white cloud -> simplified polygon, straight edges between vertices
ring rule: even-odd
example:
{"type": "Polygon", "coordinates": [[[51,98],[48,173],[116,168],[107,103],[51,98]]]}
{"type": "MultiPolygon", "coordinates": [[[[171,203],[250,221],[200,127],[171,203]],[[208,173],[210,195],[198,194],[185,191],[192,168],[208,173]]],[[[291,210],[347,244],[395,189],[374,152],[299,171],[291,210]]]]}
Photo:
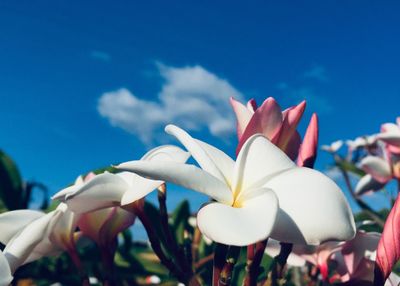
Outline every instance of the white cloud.
{"type": "Polygon", "coordinates": [[[102,51],[94,50],[92,52],[91,50],[90,57],[91,57],[96,60],[99,60],[104,62],[108,62],[112,59],[111,58],[110,54],[107,53],[102,51]]]}
{"type": "Polygon", "coordinates": [[[329,78],[327,74],[327,72],[324,66],[319,65],[315,65],[310,68],[310,69],[305,71],[303,75],[304,78],[308,78],[315,79],[319,81],[325,82],[329,80],[329,78]]]}
{"type": "Polygon", "coordinates": [[[98,110],[101,115],[109,120],[111,124],[137,136],[144,143],[150,145],[164,141],[159,139],[163,128],[166,124],[173,123],[191,131],[208,130],[211,134],[227,139],[235,132],[235,119],[229,103],[229,98],[232,96],[239,100],[243,100],[244,96],[226,80],[219,77],[200,66],[189,66],[180,68],[157,64],[158,70],[164,82],[156,100],[141,99],[126,88],[104,93],[100,98],[98,104],[98,110]]]}

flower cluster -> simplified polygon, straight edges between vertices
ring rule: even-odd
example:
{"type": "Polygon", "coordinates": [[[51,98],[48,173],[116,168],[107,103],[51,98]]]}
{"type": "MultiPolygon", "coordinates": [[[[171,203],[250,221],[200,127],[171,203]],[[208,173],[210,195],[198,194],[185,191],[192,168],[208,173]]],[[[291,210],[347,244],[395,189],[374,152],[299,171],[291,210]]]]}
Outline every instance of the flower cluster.
{"type": "MultiPolygon", "coordinates": [[[[118,234],[130,227],[137,218],[142,222],[154,252],[160,261],[178,281],[190,285],[199,285],[203,282],[192,263],[195,255],[187,255],[184,248],[185,241],[195,242],[200,234],[214,243],[212,284],[229,285],[241,249],[247,249],[246,272],[243,285],[256,285],[258,281],[272,279],[272,284],[283,278],[286,261],[290,265],[313,265],[316,272],[309,276],[314,280],[321,276],[326,283],[378,282],[378,275],[382,285],[391,274],[390,281],[397,278],[390,272],[400,253],[382,253],[379,233],[356,230],[353,214],[343,193],[336,183],[324,174],[313,169],[317,154],[318,138],[318,117],[313,114],[302,140],[298,127],[307,105],[304,101],[283,111],[274,98],[268,98],[258,107],[253,99],[245,105],[232,98],[231,103],[237,118],[237,138],[236,159],[211,145],[193,137],[184,130],[174,125],[166,126],[165,131],[174,137],[183,147],[165,145],[152,149],[140,159],[114,165],[111,172],[90,173],[77,179],[74,184],[56,193],[52,198],[60,204],[48,213],[30,210],[17,210],[0,214],[0,242],[6,246],[0,254],[0,285],[7,285],[13,280],[12,276],[20,266],[46,256],[53,256],[65,251],[76,266],[83,285],[90,283],[80,258],[79,245],[85,243],[83,237],[90,238],[98,246],[106,273],[102,277],[107,286],[116,283],[113,271],[114,256],[118,247],[118,234]],[[166,205],[166,184],[172,184],[206,195],[210,198],[196,213],[196,223],[190,232],[185,229],[180,243],[171,232],[166,205]],[[154,190],[158,192],[160,205],[158,221],[153,220],[144,198],[154,190]],[[260,265],[264,252],[276,257],[265,277],[260,275],[260,265]],[[389,264],[381,262],[375,268],[375,255],[381,261],[391,256],[389,264]],[[161,225],[161,232],[154,226],[161,225]],[[191,156],[193,163],[187,163],[191,156]]],[[[365,172],[352,195],[359,196],[367,191],[380,189],[391,179],[400,177],[400,126],[386,123],[379,134],[348,142],[349,152],[345,158],[337,154],[343,142],[337,142],[322,148],[332,154],[344,173],[357,156],[359,163],[355,168],[360,172],[365,172]],[[361,148],[365,154],[360,157],[361,148]]],[[[388,224],[396,225],[397,212],[389,217],[388,224]]],[[[382,238],[391,236],[384,231],[382,238]]]]}

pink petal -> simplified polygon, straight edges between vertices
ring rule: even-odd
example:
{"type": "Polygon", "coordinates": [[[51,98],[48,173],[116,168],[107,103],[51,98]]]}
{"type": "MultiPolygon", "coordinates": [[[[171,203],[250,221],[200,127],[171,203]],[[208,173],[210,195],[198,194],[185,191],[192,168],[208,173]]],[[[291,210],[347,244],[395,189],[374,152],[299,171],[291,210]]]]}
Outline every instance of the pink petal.
{"type": "Polygon", "coordinates": [[[317,154],[318,140],[318,118],[315,112],[312,116],[304,137],[302,144],[300,148],[298,157],[297,164],[302,167],[308,167],[312,168],[316,159],[317,154]]]}
{"type": "Polygon", "coordinates": [[[254,113],[257,108],[257,104],[255,100],[256,99],[252,99],[248,101],[247,104],[247,108],[254,113]]]}
{"type": "Polygon", "coordinates": [[[366,172],[370,174],[373,178],[381,183],[385,183],[392,179],[392,175],[390,165],[383,159],[379,157],[375,156],[368,156],[363,159],[362,160],[360,164],[362,169],[366,172]]]}
{"type": "Polygon", "coordinates": [[[237,122],[237,133],[238,139],[240,139],[254,112],[250,109],[238,101],[237,101],[232,97],[231,96],[230,101],[236,116],[237,122]]]}
{"type": "Polygon", "coordinates": [[[282,114],[281,109],[277,102],[272,97],[268,97],[263,103],[255,112],[251,118],[244,131],[242,136],[240,138],[238,146],[236,151],[238,155],[241,148],[247,139],[253,135],[259,133],[263,135],[270,140],[276,136],[280,129],[282,125],[282,114]]]}
{"type": "Polygon", "coordinates": [[[381,283],[375,285],[383,285],[384,281],[388,278],[394,266],[400,258],[400,196],[398,196],[395,203],[386,220],[382,234],[378,244],[376,256],[375,269],[375,281],[381,283]]]}
{"type": "Polygon", "coordinates": [[[281,149],[285,151],[286,150],[291,138],[295,133],[298,125],[301,119],[304,112],[306,106],[306,102],[302,101],[301,103],[296,106],[293,107],[288,109],[283,112],[283,122],[281,130],[277,144],[281,149]]]}

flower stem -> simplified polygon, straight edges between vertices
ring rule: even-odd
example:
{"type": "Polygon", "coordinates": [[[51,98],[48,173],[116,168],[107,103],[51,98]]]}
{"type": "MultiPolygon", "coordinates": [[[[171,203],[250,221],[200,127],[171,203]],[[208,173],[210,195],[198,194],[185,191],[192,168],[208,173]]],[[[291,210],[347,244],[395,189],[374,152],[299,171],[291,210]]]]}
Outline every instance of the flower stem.
{"type": "Polygon", "coordinates": [[[143,202],[135,202],[132,207],[134,212],[142,223],[146,231],[151,245],[154,252],[158,257],[163,265],[181,282],[188,285],[193,286],[201,285],[200,284],[195,277],[192,272],[187,272],[183,271],[165,254],[163,249],[162,249],[160,241],[154,228],[151,222],[144,211],[143,202]]]}
{"type": "Polygon", "coordinates": [[[218,285],[221,286],[227,286],[231,285],[232,276],[234,267],[237,262],[240,252],[241,248],[236,246],[231,246],[228,251],[226,262],[221,271],[219,280],[218,285]]]}
{"type": "Polygon", "coordinates": [[[259,242],[254,245],[249,246],[247,250],[247,258],[246,275],[244,279],[243,284],[245,286],[253,286],[257,285],[257,281],[260,270],[260,266],[264,253],[265,249],[267,245],[268,239],[265,240],[260,242],[259,242]]]}
{"type": "Polygon", "coordinates": [[[283,277],[284,270],[287,260],[287,259],[291,252],[293,247],[293,244],[287,243],[279,243],[281,244],[281,248],[280,252],[274,259],[272,263],[270,268],[271,270],[271,279],[272,283],[271,284],[272,286],[276,286],[281,285],[280,281],[283,277]]]}
{"type": "Polygon", "coordinates": [[[212,286],[218,286],[220,274],[225,263],[227,251],[228,251],[228,246],[223,244],[217,243],[216,243],[214,251],[213,270],[212,286]]]}
{"type": "Polygon", "coordinates": [[[171,247],[173,253],[182,270],[185,272],[193,272],[191,265],[187,260],[182,250],[179,246],[175,238],[172,234],[168,221],[169,217],[166,204],[167,194],[167,189],[165,183],[158,188],[158,193],[159,211],[161,219],[161,223],[162,229],[167,241],[168,246],[171,247]]]}
{"type": "Polygon", "coordinates": [[[82,286],[86,286],[90,285],[89,280],[83,269],[81,260],[80,259],[77,251],[76,248],[69,248],[68,247],[67,252],[73,263],[78,270],[79,275],[81,280],[82,286]]]}
{"type": "Polygon", "coordinates": [[[350,194],[359,207],[369,216],[380,226],[383,228],[385,221],[380,217],[381,216],[377,213],[363,201],[360,197],[356,195],[352,186],[348,172],[344,169],[340,163],[343,159],[338,156],[340,155],[335,155],[334,157],[336,164],[341,172],[343,177],[345,181],[345,183],[350,193],[350,194]]]}

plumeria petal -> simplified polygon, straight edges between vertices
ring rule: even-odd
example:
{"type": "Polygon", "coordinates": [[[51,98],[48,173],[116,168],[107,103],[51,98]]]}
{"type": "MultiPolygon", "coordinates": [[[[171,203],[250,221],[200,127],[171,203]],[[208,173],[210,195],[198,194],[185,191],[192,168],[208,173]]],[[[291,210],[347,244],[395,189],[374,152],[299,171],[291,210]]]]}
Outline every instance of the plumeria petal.
{"type": "Polygon", "coordinates": [[[6,258],[2,251],[0,249],[0,286],[6,286],[10,284],[13,279],[11,272],[10,267],[6,258]]]}
{"type": "Polygon", "coordinates": [[[243,246],[248,245],[267,238],[271,232],[275,224],[275,218],[278,208],[278,201],[275,194],[269,190],[265,189],[259,196],[246,200],[241,207],[236,208],[220,203],[211,203],[201,208],[198,213],[197,218],[198,227],[202,233],[213,241],[229,245],[243,246]]]}
{"type": "Polygon", "coordinates": [[[47,229],[52,220],[56,220],[60,218],[61,213],[57,211],[53,211],[39,218],[32,222],[28,225],[19,233],[15,235],[12,239],[6,246],[3,252],[7,259],[9,263],[12,274],[17,268],[24,263],[33,250],[43,239],[48,233],[47,229]]]}
{"type": "MultiPolygon", "coordinates": [[[[283,114],[283,120],[277,144],[282,150],[286,150],[290,141],[290,140],[296,131],[298,125],[303,115],[306,105],[306,101],[302,101],[301,103],[284,111],[283,114]]],[[[299,144],[296,149],[298,150],[299,144]]],[[[296,154],[294,157],[298,156],[296,154]]]]}
{"type": "Polygon", "coordinates": [[[273,231],[271,237],[280,241],[284,242],[316,245],[329,240],[348,240],[355,236],[355,225],[353,216],[350,208],[343,194],[338,186],[330,179],[321,173],[312,169],[306,168],[293,168],[279,174],[271,178],[265,185],[265,187],[272,189],[278,197],[280,209],[278,213],[276,226],[273,231]]]}
{"type": "Polygon", "coordinates": [[[163,184],[165,182],[158,180],[153,180],[147,179],[133,173],[129,172],[123,172],[116,175],[122,175],[124,179],[129,179],[129,183],[132,187],[125,192],[122,197],[120,204],[125,205],[132,203],[146,196],[154,190],[163,184]]]}
{"type": "Polygon", "coordinates": [[[199,168],[192,165],[170,162],[159,162],[151,161],[153,162],[141,161],[132,161],[130,162],[123,163],[117,166],[118,169],[134,172],[142,176],[157,180],[161,180],[170,182],[198,192],[203,193],[215,199],[220,202],[228,204],[232,204],[233,200],[232,194],[225,182],[218,179],[209,173],[199,168]]]}
{"type": "Polygon", "coordinates": [[[168,125],[165,129],[166,132],[176,137],[185,147],[191,154],[200,166],[203,169],[222,181],[228,182],[231,181],[231,178],[234,164],[232,159],[224,153],[217,149],[212,146],[200,141],[193,138],[185,131],[178,127],[173,125],[168,125]]]}
{"type": "Polygon", "coordinates": [[[246,106],[253,114],[257,108],[257,104],[255,100],[256,99],[251,99],[247,102],[246,106]]]}
{"type": "Polygon", "coordinates": [[[237,131],[238,139],[240,139],[254,112],[253,105],[251,104],[247,104],[247,106],[244,106],[243,104],[231,97],[230,102],[235,113],[237,121],[237,131]],[[249,109],[250,106],[253,109],[249,109]]]}
{"type": "Polygon", "coordinates": [[[387,278],[390,274],[394,266],[400,258],[400,196],[398,196],[386,220],[382,234],[377,247],[376,259],[375,268],[375,280],[383,283],[387,278]]]}
{"type": "Polygon", "coordinates": [[[256,110],[248,124],[242,136],[239,141],[237,149],[237,153],[238,153],[247,140],[249,138],[253,135],[259,133],[263,134],[266,137],[271,140],[275,137],[280,130],[282,123],[283,119],[281,109],[277,102],[271,97],[264,101],[262,105],[256,110]]]}
{"type": "Polygon", "coordinates": [[[99,210],[92,212],[83,214],[78,222],[79,228],[82,230],[83,234],[89,237],[100,245],[106,246],[112,242],[120,232],[127,228],[133,224],[136,216],[132,213],[124,210],[119,207],[113,207],[99,210]]]}
{"type": "Polygon", "coordinates": [[[262,186],[270,177],[288,169],[295,167],[295,164],[276,146],[263,136],[259,134],[256,134],[249,138],[239,153],[235,166],[235,180],[232,186],[236,193],[242,190],[255,189],[262,186]]]}
{"type": "Polygon", "coordinates": [[[112,241],[116,238],[118,234],[129,227],[134,223],[136,216],[131,212],[125,210],[119,207],[114,207],[115,210],[112,216],[110,216],[108,220],[104,222],[98,234],[98,235],[105,245],[112,241]]]}
{"type": "Polygon", "coordinates": [[[355,272],[359,266],[362,260],[366,258],[372,261],[375,260],[375,251],[377,247],[380,237],[380,233],[370,232],[358,231],[354,239],[346,242],[343,246],[341,250],[348,272],[351,274],[355,272]]]}
{"type": "Polygon", "coordinates": [[[361,162],[360,163],[361,168],[366,172],[370,174],[373,178],[382,183],[385,183],[389,181],[392,177],[391,169],[389,164],[388,163],[388,162],[381,158],[376,156],[368,156],[364,158],[363,158],[361,162]]]}
{"type": "Polygon", "coordinates": [[[310,122],[308,126],[302,143],[300,148],[298,157],[297,161],[297,165],[301,167],[308,167],[312,168],[316,159],[317,154],[318,140],[318,116],[314,113],[311,118],[310,122]]]}
{"type": "Polygon", "coordinates": [[[30,223],[35,220],[45,215],[45,213],[39,211],[31,210],[14,210],[16,211],[11,211],[0,214],[0,230],[1,228],[0,237],[0,242],[5,245],[11,240],[13,236],[19,232],[30,223]]]}
{"type": "Polygon", "coordinates": [[[355,188],[355,192],[357,195],[361,195],[366,193],[370,191],[376,191],[382,189],[385,185],[385,183],[382,183],[374,179],[370,174],[366,174],[359,180],[355,188]]]}
{"type": "Polygon", "coordinates": [[[108,172],[98,175],[83,185],[76,191],[66,196],[66,202],[70,210],[78,213],[82,213],[110,206],[119,205],[122,197],[126,191],[130,188],[129,184],[121,177],[115,174],[107,173],[108,172]]]}
{"type": "Polygon", "coordinates": [[[185,162],[189,159],[190,155],[190,153],[185,151],[178,147],[173,145],[164,145],[154,148],[146,153],[141,159],[141,160],[152,161],[154,160],[159,161],[165,161],[180,162],[184,163],[185,162]]]}
{"type": "Polygon", "coordinates": [[[73,212],[69,209],[65,203],[60,203],[60,205],[56,208],[61,212],[60,219],[59,219],[49,226],[49,230],[50,234],[48,239],[59,248],[66,250],[70,249],[75,247],[75,241],[73,235],[75,231],[78,219],[79,219],[79,214],[73,212]]]}

